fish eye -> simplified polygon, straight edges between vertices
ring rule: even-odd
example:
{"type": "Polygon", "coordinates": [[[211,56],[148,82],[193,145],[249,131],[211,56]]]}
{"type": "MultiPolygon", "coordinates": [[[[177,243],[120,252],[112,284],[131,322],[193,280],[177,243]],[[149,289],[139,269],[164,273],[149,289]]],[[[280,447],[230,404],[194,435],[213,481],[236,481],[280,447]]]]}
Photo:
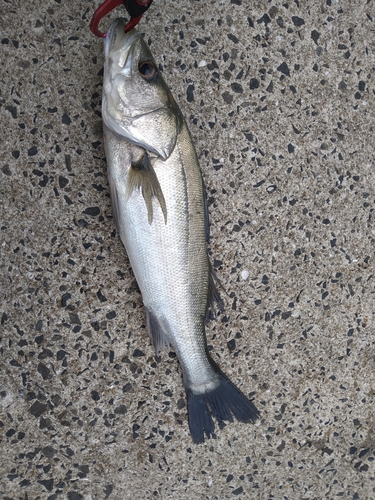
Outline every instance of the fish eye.
{"type": "Polygon", "coordinates": [[[141,75],[144,79],[148,81],[152,81],[156,76],[158,72],[158,71],[153,61],[149,60],[141,62],[140,61],[138,68],[141,75]]]}

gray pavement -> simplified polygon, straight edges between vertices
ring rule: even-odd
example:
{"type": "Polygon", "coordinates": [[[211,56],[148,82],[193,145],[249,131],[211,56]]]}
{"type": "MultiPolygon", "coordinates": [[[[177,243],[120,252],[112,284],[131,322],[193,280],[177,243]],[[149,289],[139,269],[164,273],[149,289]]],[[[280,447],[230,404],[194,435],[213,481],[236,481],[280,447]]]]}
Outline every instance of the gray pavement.
{"type": "MultiPolygon", "coordinates": [[[[0,488],[2,500],[177,499],[375,499],[374,362],[374,228],[375,12],[374,1],[224,1],[156,0],[140,26],[190,127],[208,191],[211,226],[211,259],[226,291],[224,312],[207,326],[207,339],[214,359],[262,412],[257,424],[228,424],[202,445],[193,445],[189,434],[181,370],[172,350],[156,360],[146,332],[142,300],[112,219],[101,128],[102,42],[89,32],[89,21],[99,2],[68,1],[23,2],[17,0],[1,2],[1,163],[0,167],[1,217],[1,263],[0,488]]],[[[103,23],[104,28],[125,10],[120,8],[103,23]]]]}

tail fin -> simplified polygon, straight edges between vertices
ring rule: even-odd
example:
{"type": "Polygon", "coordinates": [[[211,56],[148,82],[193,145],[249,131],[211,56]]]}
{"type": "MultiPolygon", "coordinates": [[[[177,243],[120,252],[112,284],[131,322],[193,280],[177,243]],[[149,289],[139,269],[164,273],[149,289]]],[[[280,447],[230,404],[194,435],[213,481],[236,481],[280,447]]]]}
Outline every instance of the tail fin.
{"type": "Polygon", "coordinates": [[[255,421],[259,416],[259,412],[252,402],[230,381],[224,373],[219,370],[220,383],[218,387],[210,392],[199,394],[195,394],[189,387],[187,390],[188,414],[190,431],[192,438],[195,443],[200,443],[204,442],[204,433],[209,439],[214,431],[214,423],[209,410],[221,424],[224,420],[233,422],[232,414],[238,421],[248,423],[246,422],[255,421]]]}

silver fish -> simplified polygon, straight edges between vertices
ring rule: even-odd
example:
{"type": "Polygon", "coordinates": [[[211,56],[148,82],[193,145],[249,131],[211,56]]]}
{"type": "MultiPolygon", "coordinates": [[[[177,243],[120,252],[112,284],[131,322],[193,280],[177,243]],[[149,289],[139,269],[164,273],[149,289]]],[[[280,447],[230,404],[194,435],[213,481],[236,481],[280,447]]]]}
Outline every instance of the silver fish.
{"type": "Polygon", "coordinates": [[[190,134],[180,110],[163,79],[148,47],[136,29],[124,34],[124,19],[115,19],[104,41],[105,58],[102,109],[106,155],[113,213],[121,240],[124,244],[144,302],[148,330],[157,354],[165,344],[172,345],[181,363],[188,404],[189,427],[194,442],[203,442],[205,433],[209,438],[214,432],[213,414],[219,422],[233,420],[232,414],[241,422],[248,422],[258,418],[258,410],[230,381],[211,359],[207,351],[205,333],[205,319],[207,310],[215,299],[220,303],[207,253],[208,216],[206,208],[203,180],[190,134]]]}

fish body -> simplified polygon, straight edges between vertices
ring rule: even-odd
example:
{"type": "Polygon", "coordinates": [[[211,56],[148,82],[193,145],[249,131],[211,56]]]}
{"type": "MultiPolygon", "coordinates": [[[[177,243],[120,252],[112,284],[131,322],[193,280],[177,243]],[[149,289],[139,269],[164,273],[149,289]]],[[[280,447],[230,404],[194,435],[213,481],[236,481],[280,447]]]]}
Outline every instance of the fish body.
{"type": "Polygon", "coordinates": [[[107,165],[113,212],[120,237],[125,247],[143,298],[149,334],[153,341],[157,355],[164,344],[172,345],[181,363],[185,388],[187,393],[190,431],[195,442],[203,442],[205,433],[209,438],[215,429],[209,409],[218,420],[232,420],[232,413],[240,421],[256,420],[258,413],[256,408],[224,375],[208,355],[204,328],[208,303],[217,295],[208,257],[206,240],[208,224],[203,181],[197,157],[187,125],[159,71],[148,47],[136,29],[124,34],[124,20],[118,19],[113,22],[105,41],[105,57],[102,111],[107,165]]]}

